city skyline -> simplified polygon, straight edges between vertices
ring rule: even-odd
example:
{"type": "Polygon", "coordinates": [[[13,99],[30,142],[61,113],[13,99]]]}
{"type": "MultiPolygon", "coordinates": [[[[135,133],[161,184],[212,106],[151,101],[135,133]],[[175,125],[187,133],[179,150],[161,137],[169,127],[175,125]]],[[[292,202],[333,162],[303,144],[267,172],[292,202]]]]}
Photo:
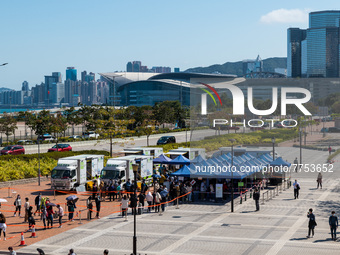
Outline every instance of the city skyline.
{"type": "Polygon", "coordinates": [[[314,11],[339,9],[337,1],[329,1],[321,3],[317,1],[288,1],[282,2],[261,1],[262,5],[249,1],[239,3],[194,1],[163,3],[152,1],[145,3],[134,1],[127,3],[120,2],[102,1],[94,6],[90,1],[75,2],[59,1],[57,5],[42,1],[30,3],[20,0],[20,6],[11,2],[1,2],[0,7],[3,11],[1,27],[4,40],[0,42],[1,49],[0,62],[10,64],[0,67],[0,87],[7,87],[16,90],[20,89],[23,81],[28,81],[31,87],[44,81],[44,76],[54,72],[62,72],[65,81],[65,67],[74,66],[80,71],[88,70],[97,74],[101,72],[125,71],[127,62],[138,59],[148,66],[168,66],[172,68],[179,67],[181,71],[194,67],[238,61],[260,55],[264,59],[271,57],[287,57],[287,28],[292,27],[306,28],[308,24],[308,12],[314,11]],[[57,14],[51,16],[51,11],[57,14]]]}

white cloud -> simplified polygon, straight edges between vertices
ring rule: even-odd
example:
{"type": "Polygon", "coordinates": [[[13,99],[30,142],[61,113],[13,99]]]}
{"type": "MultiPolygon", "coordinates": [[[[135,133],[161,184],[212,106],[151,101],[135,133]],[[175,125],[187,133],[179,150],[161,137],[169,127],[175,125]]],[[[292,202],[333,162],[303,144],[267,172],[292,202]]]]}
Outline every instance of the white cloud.
{"type": "Polygon", "coordinates": [[[308,13],[311,11],[307,9],[302,10],[300,9],[289,9],[291,10],[285,9],[278,9],[270,12],[264,15],[260,18],[260,22],[268,24],[277,23],[308,23],[308,13]]]}

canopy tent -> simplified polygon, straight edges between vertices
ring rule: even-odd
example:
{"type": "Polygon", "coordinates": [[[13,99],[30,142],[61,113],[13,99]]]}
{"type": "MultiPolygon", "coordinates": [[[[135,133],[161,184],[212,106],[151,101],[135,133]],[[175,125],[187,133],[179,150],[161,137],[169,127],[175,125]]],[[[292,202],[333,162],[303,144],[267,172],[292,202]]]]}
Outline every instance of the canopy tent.
{"type": "Polygon", "coordinates": [[[186,165],[190,164],[190,160],[185,157],[181,155],[171,161],[167,163],[169,164],[182,165],[186,165]]]}
{"type": "Polygon", "coordinates": [[[190,177],[191,174],[190,169],[190,168],[186,165],[184,166],[177,171],[173,173],[169,174],[173,176],[189,177],[190,177]]]}
{"type": "Polygon", "coordinates": [[[286,161],[281,158],[283,157],[280,157],[276,159],[270,163],[270,166],[285,166],[290,167],[291,165],[291,163],[287,162],[286,161]]]}
{"type": "Polygon", "coordinates": [[[168,164],[171,160],[171,159],[163,154],[160,155],[160,156],[154,159],[153,158],[153,163],[156,164],[168,164]]]}
{"type": "Polygon", "coordinates": [[[273,157],[268,153],[261,155],[260,158],[268,162],[268,163],[271,162],[272,162],[273,157]]]}
{"type": "Polygon", "coordinates": [[[198,163],[205,160],[203,158],[201,155],[198,155],[195,159],[191,160],[191,163],[198,163]]]}

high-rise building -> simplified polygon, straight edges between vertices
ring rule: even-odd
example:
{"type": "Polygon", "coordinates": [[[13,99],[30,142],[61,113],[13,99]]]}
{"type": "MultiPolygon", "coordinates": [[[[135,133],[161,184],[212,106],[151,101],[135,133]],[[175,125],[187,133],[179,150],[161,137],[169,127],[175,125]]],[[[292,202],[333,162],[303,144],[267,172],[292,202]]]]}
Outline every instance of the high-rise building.
{"type": "Polygon", "coordinates": [[[53,83],[50,89],[50,104],[57,104],[64,103],[65,91],[65,87],[64,83],[59,83],[53,83]]]}
{"type": "Polygon", "coordinates": [[[153,66],[151,70],[155,73],[171,73],[171,69],[170,67],[156,66],[154,68],[153,66]]]}
{"type": "Polygon", "coordinates": [[[180,68],[174,68],[174,72],[177,73],[181,72],[180,71],[180,68]]]}
{"type": "Polygon", "coordinates": [[[83,71],[82,73],[81,71],[81,81],[84,82],[85,82],[85,78],[87,74],[87,71],[83,71]]]}
{"type": "Polygon", "coordinates": [[[127,70],[126,68],[127,72],[132,72],[133,68],[133,66],[132,62],[128,62],[127,65],[127,70]]]}
{"type": "Polygon", "coordinates": [[[25,80],[22,84],[22,91],[29,91],[29,83],[26,81],[25,80]]]}
{"type": "Polygon", "coordinates": [[[287,45],[287,73],[288,77],[325,77],[330,78],[335,77],[339,77],[340,72],[339,71],[340,67],[339,63],[340,53],[339,47],[340,39],[340,11],[319,11],[309,13],[309,29],[289,28],[288,30],[287,45]]]}
{"type": "Polygon", "coordinates": [[[53,83],[60,83],[62,82],[61,73],[59,72],[54,72],[53,71],[52,76],[45,76],[45,95],[44,102],[45,100],[45,105],[48,105],[50,102],[50,91],[53,83]]]}
{"type": "Polygon", "coordinates": [[[67,67],[66,74],[66,80],[78,81],[77,80],[77,70],[73,67],[67,67]]]}

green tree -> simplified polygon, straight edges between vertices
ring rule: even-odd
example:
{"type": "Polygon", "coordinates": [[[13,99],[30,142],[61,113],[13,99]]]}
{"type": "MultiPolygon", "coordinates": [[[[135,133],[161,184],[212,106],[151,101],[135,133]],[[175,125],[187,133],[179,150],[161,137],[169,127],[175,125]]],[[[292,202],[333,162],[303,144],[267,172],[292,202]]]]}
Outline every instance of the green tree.
{"type": "Polygon", "coordinates": [[[75,109],[76,108],[72,107],[65,110],[64,113],[66,117],[67,123],[72,126],[72,135],[74,135],[74,126],[82,123],[82,120],[78,113],[75,109]]]}
{"type": "Polygon", "coordinates": [[[102,117],[102,119],[98,118],[95,120],[96,130],[103,138],[106,138],[110,140],[110,152],[111,158],[113,155],[113,149],[112,149],[114,142],[114,138],[119,136],[123,137],[129,132],[127,128],[128,125],[134,122],[134,120],[133,119],[129,120],[125,120],[114,118],[116,117],[114,116],[119,114],[119,110],[117,110],[112,107],[106,106],[108,107],[102,108],[100,110],[100,114],[102,117]]]}
{"type": "Polygon", "coordinates": [[[7,138],[7,142],[8,144],[10,134],[11,135],[14,134],[15,130],[16,128],[17,130],[17,122],[14,117],[6,113],[5,112],[3,116],[0,120],[0,128],[1,132],[5,134],[7,138]]]}

